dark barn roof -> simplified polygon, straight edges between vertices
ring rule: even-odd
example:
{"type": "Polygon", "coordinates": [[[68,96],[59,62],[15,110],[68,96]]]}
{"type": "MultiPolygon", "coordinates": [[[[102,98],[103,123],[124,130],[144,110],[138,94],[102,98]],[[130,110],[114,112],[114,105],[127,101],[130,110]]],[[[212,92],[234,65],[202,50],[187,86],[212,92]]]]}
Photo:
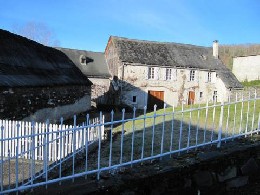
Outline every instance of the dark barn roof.
{"type": "Polygon", "coordinates": [[[207,70],[216,71],[225,84],[226,88],[244,88],[237,79],[229,69],[223,64],[221,60],[214,58],[212,54],[212,48],[185,44],[174,43],[149,41],[130,39],[114,36],[109,37],[117,50],[119,58],[121,61],[129,63],[134,63],[142,65],[169,66],[176,67],[189,68],[202,69],[207,70]]]}
{"type": "Polygon", "coordinates": [[[111,77],[108,68],[105,58],[104,53],[100,52],[96,52],[81,50],[72,49],[64,48],[56,48],[58,49],[67,55],[82,72],[84,74],[90,78],[90,77],[103,78],[107,78],[111,77]],[[88,59],[87,63],[83,64],[81,62],[81,57],[87,58],[88,59]]]}
{"type": "Polygon", "coordinates": [[[23,37],[18,35],[13,34],[7,31],[0,29],[0,86],[10,87],[39,86],[69,85],[90,85],[92,84],[86,76],[81,73],[81,72],[69,58],[60,51],[53,48],[42,45],[36,42],[23,37]]]}

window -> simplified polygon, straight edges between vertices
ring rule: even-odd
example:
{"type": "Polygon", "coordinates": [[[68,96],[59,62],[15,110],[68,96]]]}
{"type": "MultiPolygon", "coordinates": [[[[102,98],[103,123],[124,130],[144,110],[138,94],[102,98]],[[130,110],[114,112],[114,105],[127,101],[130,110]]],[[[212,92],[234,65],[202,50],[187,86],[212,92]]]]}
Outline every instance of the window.
{"type": "Polygon", "coordinates": [[[148,70],[148,79],[155,79],[155,68],[153,67],[149,67],[148,70]]]}
{"type": "Polygon", "coordinates": [[[203,92],[200,92],[200,96],[198,97],[202,98],[203,96],[203,92]]]}
{"type": "Polygon", "coordinates": [[[190,70],[190,81],[194,81],[195,79],[195,70],[190,70]]]}
{"type": "Polygon", "coordinates": [[[132,101],[133,103],[137,103],[137,96],[135,95],[133,96],[132,97],[132,101]]]}
{"type": "Polygon", "coordinates": [[[172,69],[170,68],[166,68],[166,76],[165,74],[166,78],[165,76],[166,80],[172,80],[172,69]]]}
{"type": "Polygon", "coordinates": [[[213,94],[213,102],[217,102],[217,91],[214,91],[213,94]]]}
{"type": "Polygon", "coordinates": [[[211,82],[211,72],[209,72],[208,71],[207,82],[211,82]]]}

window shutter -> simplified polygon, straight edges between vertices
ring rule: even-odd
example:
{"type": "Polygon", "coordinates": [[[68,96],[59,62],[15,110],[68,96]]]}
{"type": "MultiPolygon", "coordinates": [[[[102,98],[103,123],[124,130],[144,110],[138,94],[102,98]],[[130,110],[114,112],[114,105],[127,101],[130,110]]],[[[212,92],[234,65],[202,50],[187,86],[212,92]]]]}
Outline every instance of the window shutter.
{"type": "Polygon", "coordinates": [[[154,69],[155,71],[155,80],[159,80],[159,67],[155,67],[154,69]]]}
{"type": "Polygon", "coordinates": [[[211,77],[211,79],[212,83],[216,83],[216,72],[212,72],[211,77]]]}
{"type": "Polygon", "coordinates": [[[176,69],[172,69],[171,76],[171,80],[176,81],[177,79],[177,70],[176,69]]]}
{"type": "Polygon", "coordinates": [[[144,72],[146,81],[148,79],[149,67],[145,67],[145,71],[144,72]]]}
{"type": "Polygon", "coordinates": [[[163,72],[162,70],[163,74],[163,80],[166,80],[167,68],[163,68],[163,72]]]}
{"type": "Polygon", "coordinates": [[[205,71],[204,73],[205,75],[204,74],[205,80],[206,84],[208,81],[208,72],[205,71]]]}

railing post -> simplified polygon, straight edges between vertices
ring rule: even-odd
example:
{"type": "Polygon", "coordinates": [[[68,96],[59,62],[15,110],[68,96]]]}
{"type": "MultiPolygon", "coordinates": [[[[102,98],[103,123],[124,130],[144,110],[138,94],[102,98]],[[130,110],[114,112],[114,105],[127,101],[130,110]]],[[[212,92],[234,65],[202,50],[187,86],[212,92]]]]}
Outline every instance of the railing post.
{"type": "Polygon", "coordinates": [[[206,114],[205,119],[204,132],[203,140],[203,144],[205,144],[206,140],[206,132],[208,117],[208,110],[209,102],[207,99],[206,108],[206,114]]]}
{"type": "Polygon", "coordinates": [[[222,128],[223,118],[224,106],[224,102],[222,102],[221,105],[221,109],[219,123],[218,139],[218,143],[217,146],[219,149],[221,145],[222,133],[222,128]]]}
{"type": "MultiPolygon", "coordinates": [[[[174,113],[175,115],[174,110],[174,104],[173,106],[172,115],[171,130],[171,136],[170,140],[171,138],[170,143],[170,152],[172,152],[173,146],[174,132],[174,113]]],[[[170,156],[171,158],[171,153],[170,156]]]]}
{"type": "MultiPolygon", "coordinates": [[[[76,144],[76,115],[74,115],[74,122],[72,136],[72,140],[73,138],[72,143],[73,143],[72,148],[73,152],[72,150],[72,159],[73,157],[72,161],[73,159],[72,166],[72,175],[74,175],[75,171],[75,160],[76,144]]],[[[73,176],[72,181],[74,184],[74,178],[73,176]]]]}
{"type": "MultiPolygon", "coordinates": [[[[101,127],[99,124],[98,129],[98,167],[97,178],[99,181],[100,177],[100,169],[101,155],[101,142],[102,138],[101,131],[101,127]]],[[[100,121],[102,118],[102,112],[100,112],[100,121]]]]}
{"type": "MultiPolygon", "coordinates": [[[[61,147],[63,146],[63,144],[62,140],[63,136],[62,138],[63,134],[62,130],[63,128],[62,129],[63,125],[63,117],[61,117],[60,122],[60,130],[59,134],[60,138],[59,143],[60,151],[59,149],[60,156],[59,163],[60,161],[59,170],[59,178],[61,178],[62,166],[62,149],[65,149],[61,147]]],[[[61,181],[60,180],[59,185],[61,185],[61,181]]]]}
{"type": "Polygon", "coordinates": [[[131,166],[132,168],[132,164],[134,156],[134,146],[135,132],[135,122],[136,118],[135,120],[136,114],[136,107],[134,107],[133,110],[133,114],[132,129],[132,142],[131,157],[131,166]]]}
{"type": "Polygon", "coordinates": [[[3,162],[4,152],[3,153],[4,146],[3,148],[4,142],[4,137],[3,135],[4,131],[4,127],[2,124],[1,129],[1,171],[0,175],[1,173],[1,179],[0,177],[1,181],[0,179],[1,185],[1,193],[3,190],[3,184],[4,176],[3,169],[4,171],[3,166],[4,160],[3,162]]]}
{"type": "MultiPolygon", "coordinates": [[[[86,117],[86,126],[85,130],[86,128],[85,135],[85,171],[87,174],[88,168],[88,146],[89,142],[88,144],[89,140],[89,114],[87,114],[86,117]]],[[[87,179],[87,175],[86,173],[85,179],[87,179]]]]}
{"type": "Polygon", "coordinates": [[[122,109],[122,124],[121,139],[121,145],[120,149],[121,147],[120,154],[120,166],[121,166],[123,159],[123,149],[124,135],[124,126],[125,120],[124,122],[125,118],[125,109],[122,109]]]}
{"type": "Polygon", "coordinates": [[[152,143],[151,154],[151,158],[154,154],[154,139],[155,125],[156,115],[156,111],[157,105],[154,105],[154,112],[153,119],[155,120],[153,120],[152,135],[152,143]]]}
{"type": "Polygon", "coordinates": [[[114,112],[112,109],[111,114],[111,120],[110,135],[110,145],[109,160],[109,167],[111,167],[112,163],[112,150],[113,136],[113,124],[114,116],[114,112]]]}
{"type": "Polygon", "coordinates": [[[165,127],[165,122],[166,108],[166,104],[164,104],[163,120],[162,134],[161,141],[161,149],[160,156],[161,154],[160,159],[162,159],[162,157],[164,146],[164,141],[165,127]]]}
{"type": "Polygon", "coordinates": [[[252,136],[254,128],[255,113],[256,107],[256,102],[257,94],[255,89],[254,100],[253,112],[252,121],[251,132],[251,136],[252,136]]]}
{"type": "Polygon", "coordinates": [[[178,155],[180,155],[180,152],[182,140],[183,126],[184,111],[184,105],[182,101],[182,109],[181,113],[182,115],[180,123],[179,138],[179,146],[178,147],[179,151],[178,155]]]}
{"type": "Polygon", "coordinates": [[[143,125],[144,123],[143,128],[142,142],[142,146],[141,159],[145,158],[144,157],[144,151],[145,137],[146,123],[146,112],[147,108],[145,105],[144,109],[144,113],[143,118],[144,122],[143,120],[143,125]]]}

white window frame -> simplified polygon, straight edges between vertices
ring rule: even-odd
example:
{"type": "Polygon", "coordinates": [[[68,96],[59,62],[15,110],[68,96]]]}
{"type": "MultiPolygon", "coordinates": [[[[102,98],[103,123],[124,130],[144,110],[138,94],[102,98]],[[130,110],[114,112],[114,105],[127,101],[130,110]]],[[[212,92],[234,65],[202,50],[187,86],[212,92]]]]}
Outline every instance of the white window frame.
{"type": "Polygon", "coordinates": [[[195,81],[195,70],[190,70],[189,75],[189,81],[195,81]]]}
{"type": "Polygon", "coordinates": [[[146,76],[147,74],[147,79],[150,80],[159,80],[159,73],[160,75],[159,71],[160,71],[159,67],[147,67],[147,72],[146,76]]]}
{"type": "Polygon", "coordinates": [[[155,78],[155,67],[148,67],[148,74],[147,72],[148,76],[147,78],[151,80],[154,80],[155,78]]]}

